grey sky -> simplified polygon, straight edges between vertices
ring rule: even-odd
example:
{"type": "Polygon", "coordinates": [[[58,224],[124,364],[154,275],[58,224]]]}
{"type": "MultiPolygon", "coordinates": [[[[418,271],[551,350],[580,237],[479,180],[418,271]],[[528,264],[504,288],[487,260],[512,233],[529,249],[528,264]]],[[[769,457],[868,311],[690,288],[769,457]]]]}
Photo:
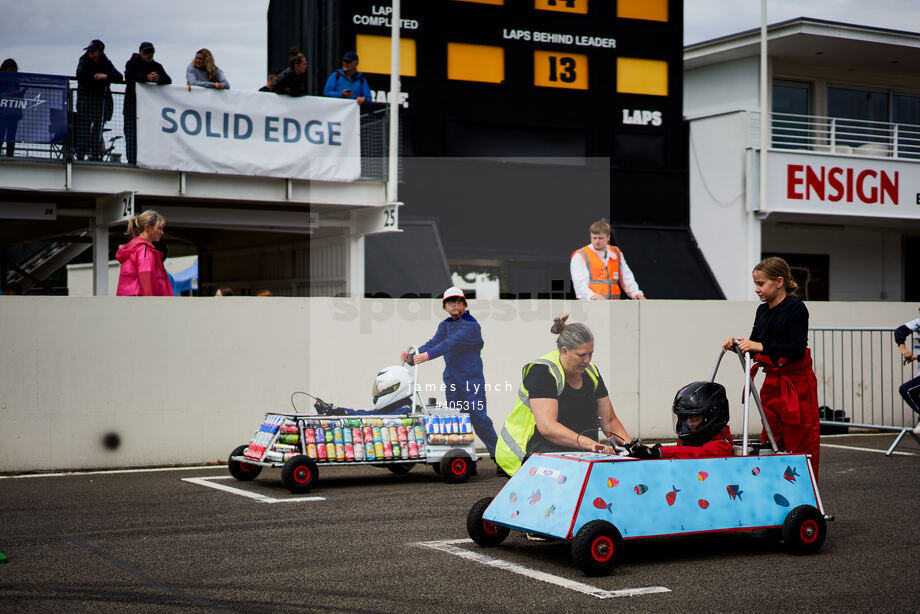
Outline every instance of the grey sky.
{"type": "MultiPolygon", "coordinates": [[[[193,3],[175,0],[0,0],[0,58],[14,57],[21,71],[73,75],[83,47],[93,38],[100,38],[107,44],[106,53],[120,71],[142,40],[152,41],[157,49],[156,56],[176,82],[181,82],[186,67],[198,48],[207,47],[213,52],[217,63],[225,72],[233,88],[253,90],[261,86],[265,80],[268,0],[199,0],[193,3]]],[[[915,0],[768,0],[768,21],[772,23],[801,16],[873,26],[920,32],[920,3],[915,0]]],[[[760,23],[760,0],[685,0],[685,43],[693,43],[757,27],[760,23]]]]}

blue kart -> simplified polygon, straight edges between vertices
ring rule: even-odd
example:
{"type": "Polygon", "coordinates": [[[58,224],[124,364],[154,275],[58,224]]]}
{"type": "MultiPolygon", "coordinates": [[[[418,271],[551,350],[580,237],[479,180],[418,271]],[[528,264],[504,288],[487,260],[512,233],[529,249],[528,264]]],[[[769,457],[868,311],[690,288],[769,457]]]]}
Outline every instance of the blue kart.
{"type": "MultiPolygon", "coordinates": [[[[769,449],[756,444],[749,449],[746,435],[739,446],[740,456],[694,459],[639,460],[623,456],[583,452],[533,454],[495,496],[478,500],[468,512],[467,529],[470,536],[480,547],[498,546],[513,530],[571,542],[574,562],[587,575],[606,575],[615,567],[622,540],[699,533],[780,529],[786,548],[797,555],[818,552],[826,537],[826,517],[808,455],[779,453],[768,427],[769,449]]],[[[761,402],[748,377],[744,392],[750,392],[763,416],[761,402]]],[[[748,431],[746,400],[744,434],[748,431]]],[[[711,380],[718,369],[721,353],[711,380]]]]}

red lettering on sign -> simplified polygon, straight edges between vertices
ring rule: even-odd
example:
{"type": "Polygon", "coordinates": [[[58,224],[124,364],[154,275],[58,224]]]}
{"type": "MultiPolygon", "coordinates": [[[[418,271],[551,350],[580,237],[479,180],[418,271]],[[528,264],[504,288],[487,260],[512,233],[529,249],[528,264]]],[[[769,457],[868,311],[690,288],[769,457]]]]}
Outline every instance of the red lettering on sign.
{"type": "Polygon", "coordinates": [[[871,187],[868,196],[863,190],[866,177],[877,178],[877,172],[873,170],[862,170],[857,177],[857,194],[860,200],[865,203],[872,204],[877,202],[878,196],[878,190],[876,186],[871,187]]]}
{"type": "Polygon", "coordinates": [[[898,190],[899,172],[895,170],[893,182],[886,172],[882,171],[880,176],[881,186],[881,203],[884,204],[886,194],[894,205],[898,205],[898,190]]]}
{"type": "Polygon", "coordinates": [[[820,176],[815,172],[811,166],[806,166],[806,186],[805,199],[808,200],[811,198],[811,193],[813,190],[815,194],[820,200],[824,200],[825,188],[825,167],[820,167],[820,176]]]}
{"type": "Polygon", "coordinates": [[[799,185],[803,183],[803,179],[797,175],[803,171],[803,165],[787,165],[787,199],[803,199],[804,197],[801,193],[796,191],[795,186],[799,185]]]}
{"type": "Polygon", "coordinates": [[[846,169],[846,202],[850,203],[853,202],[853,169],[846,169]]]}
{"type": "Polygon", "coordinates": [[[839,167],[833,167],[828,173],[828,183],[830,184],[830,188],[834,190],[834,194],[829,192],[827,197],[830,202],[839,202],[844,196],[844,187],[839,177],[843,173],[843,169],[839,167]]]}

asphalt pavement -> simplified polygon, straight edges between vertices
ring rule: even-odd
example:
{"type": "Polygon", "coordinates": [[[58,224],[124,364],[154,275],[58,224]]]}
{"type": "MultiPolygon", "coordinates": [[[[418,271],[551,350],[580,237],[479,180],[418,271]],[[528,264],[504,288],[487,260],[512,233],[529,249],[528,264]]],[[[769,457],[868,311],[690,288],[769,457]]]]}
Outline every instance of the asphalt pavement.
{"type": "Polygon", "coordinates": [[[823,550],[812,556],[792,556],[769,532],[714,534],[624,542],[622,561],[609,577],[587,578],[572,563],[570,543],[530,541],[515,531],[500,547],[485,549],[467,541],[466,514],[475,500],[495,494],[504,483],[488,459],[480,462],[479,474],[463,484],[447,485],[428,466],[418,466],[404,476],[367,466],[321,468],[318,485],[307,495],[292,495],[281,484],[280,470],[267,469],[251,483],[230,479],[225,466],[145,471],[0,478],[0,550],[9,560],[0,566],[0,610],[12,612],[426,612],[589,612],[597,610],[640,612],[689,611],[758,612],[911,612],[920,605],[920,447],[908,436],[890,458],[881,453],[892,441],[891,434],[822,437],[820,492],[827,512],[834,515],[823,550]]]}

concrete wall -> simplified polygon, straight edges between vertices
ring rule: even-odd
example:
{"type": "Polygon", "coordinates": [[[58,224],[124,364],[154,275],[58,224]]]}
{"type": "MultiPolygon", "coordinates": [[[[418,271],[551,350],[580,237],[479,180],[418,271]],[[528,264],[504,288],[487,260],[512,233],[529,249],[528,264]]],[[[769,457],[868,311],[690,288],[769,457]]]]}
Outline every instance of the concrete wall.
{"type": "MultiPolygon", "coordinates": [[[[84,263],[81,264],[66,265],[68,294],[71,297],[93,297],[93,263],[84,263]]],[[[173,275],[185,270],[196,262],[197,256],[170,257],[164,261],[164,265],[168,272],[173,275]]],[[[118,261],[113,260],[108,263],[108,296],[115,296],[117,291],[120,268],[118,261]]]]}
{"type": "MultiPolygon", "coordinates": [[[[223,460],[235,446],[247,442],[267,410],[289,411],[292,391],[305,391],[342,406],[368,407],[373,378],[378,368],[397,363],[400,349],[426,341],[443,315],[437,300],[377,300],[338,298],[302,298],[206,297],[184,300],[165,298],[83,298],[22,296],[0,298],[0,468],[1,472],[197,463],[223,460]],[[116,433],[121,443],[114,451],[101,445],[105,434],[116,433]]],[[[523,363],[554,348],[549,328],[553,317],[566,313],[593,328],[596,338],[595,360],[607,382],[617,412],[631,434],[649,438],[671,437],[671,402],[678,387],[710,375],[722,337],[748,335],[756,305],[752,302],[701,301],[591,302],[473,300],[469,308],[483,325],[488,411],[499,429],[513,404],[523,363]]],[[[916,306],[902,303],[810,303],[813,326],[894,326],[915,317],[916,306]]],[[[737,362],[725,361],[717,379],[728,386],[733,409],[732,429],[739,433],[742,418],[738,406],[742,377],[737,362]]],[[[439,384],[443,361],[437,360],[420,366],[420,384],[439,384]]],[[[294,399],[301,410],[309,407],[309,400],[299,394],[294,399]]],[[[443,400],[443,393],[422,393],[443,400]]]]}
{"type": "Polygon", "coordinates": [[[759,109],[759,56],[751,56],[684,71],[684,108],[686,116],[691,117],[709,113],[740,109],[744,110],[759,109]]]}

